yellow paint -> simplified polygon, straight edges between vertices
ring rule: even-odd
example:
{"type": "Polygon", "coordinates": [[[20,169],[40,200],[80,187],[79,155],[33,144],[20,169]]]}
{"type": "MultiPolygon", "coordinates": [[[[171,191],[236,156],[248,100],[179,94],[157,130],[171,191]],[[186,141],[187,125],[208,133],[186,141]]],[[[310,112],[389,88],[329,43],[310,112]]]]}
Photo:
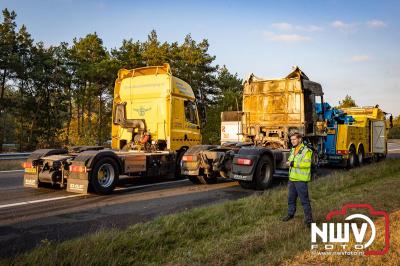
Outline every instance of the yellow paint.
{"type": "MultiPolygon", "coordinates": [[[[179,78],[172,76],[169,64],[165,64],[162,66],[155,66],[139,68],[131,70],[121,69],[118,73],[118,77],[115,83],[113,109],[114,110],[117,103],[126,102],[126,119],[144,119],[148,130],[152,136],[152,140],[166,140],[168,149],[173,150],[178,150],[182,147],[189,147],[201,143],[200,127],[198,114],[196,107],[194,113],[195,119],[188,121],[185,116],[185,102],[193,104],[195,99],[193,91],[189,84],[179,78]]],[[[120,144],[120,140],[125,140],[129,143],[132,138],[132,133],[118,125],[112,123],[112,149],[121,149],[120,144]]]]}
{"type": "Polygon", "coordinates": [[[36,174],[36,168],[32,167],[33,168],[25,168],[25,173],[34,174],[36,174]]]}
{"type": "Polygon", "coordinates": [[[289,134],[293,131],[297,131],[304,134],[308,133],[305,127],[305,112],[304,93],[302,83],[302,79],[308,79],[300,69],[296,68],[286,77],[278,79],[264,79],[258,78],[252,75],[244,84],[243,101],[243,111],[246,115],[245,134],[249,136],[255,136],[255,140],[265,143],[274,143],[274,148],[288,148],[288,144],[289,134]]]}
{"type": "MultiPolygon", "coordinates": [[[[354,107],[350,108],[341,108],[346,114],[353,116],[355,122],[351,125],[347,125],[343,124],[338,126],[338,132],[336,150],[349,150],[352,144],[355,147],[357,155],[360,146],[362,145],[364,147],[364,151],[366,155],[374,153],[371,149],[372,140],[370,139],[372,129],[370,126],[371,122],[376,121],[385,121],[385,117],[384,113],[381,109],[374,107],[354,107]]],[[[384,123],[386,124],[385,133],[385,144],[387,141],[388,123],[384,123]]]]}

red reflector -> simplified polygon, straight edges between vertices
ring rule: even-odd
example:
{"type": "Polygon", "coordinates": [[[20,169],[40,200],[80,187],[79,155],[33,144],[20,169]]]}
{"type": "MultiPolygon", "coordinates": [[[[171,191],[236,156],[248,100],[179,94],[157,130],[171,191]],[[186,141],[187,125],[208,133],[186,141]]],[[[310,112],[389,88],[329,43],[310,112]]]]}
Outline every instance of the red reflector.
{"type": "Polygon", "coordinates": [[[242,158],[238,158],[237,160],[237,164],[240,165],[252,165],[253,161],[250,159],[242,158]]]}
{"type": "Polygon", "coordinates": [[[24,162],[22,165],[23,168],[32,168],[32,163],[30,162],[24,162]]]}
{"type": "Polygon", "coordinates": [[[182,161],[197,161],[197,156],[195,155],[185,155],[182,157],[182,161]]]}
{"type": "Polygon", "coordinates": [[[337,153],[340,154],[349,154],[349,151],[347,150],[337,150],[337,153]]]}
{"type": "Polygon", "coordinates": [[[70,173],[71,172],[82,173],[87,172],[87,170],[85,166],[73,165],[72,164],[69,168],[70,173]]]}

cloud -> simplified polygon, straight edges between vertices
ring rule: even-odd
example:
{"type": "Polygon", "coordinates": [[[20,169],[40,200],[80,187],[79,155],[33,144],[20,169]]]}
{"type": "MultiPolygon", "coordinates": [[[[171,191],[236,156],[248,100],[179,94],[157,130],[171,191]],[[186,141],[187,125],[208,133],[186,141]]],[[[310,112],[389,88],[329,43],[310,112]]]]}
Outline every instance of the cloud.
{"type": "Polygon", "coordinates": [[[272,27],[278,30],[287,31],[293,30],[293,25],[289,23],[283,22],[279,23],[275,23],[271,24],[272,27]]]}
{"type": "Polygon", "coordinates": [[[387,24],[383,21],[375,19],[366,22],[358,23],[360,22],[347,23],[340,20],[333,21],[331,24],[332,27],[342,31],[349,32],[355,31],[361,27],[367,26],[369,28],[383,28],[387,26],[387,24]]]}
{"type": "Polygon", "coordinates": [[[348,30],[353,28],[357,25],[353,23],[346,23],[340,20],[337,20],[333,22],[332,21],[331,26],[337,29],[346,30],[348,30]]]}
{"type": "Polygon", "coordinates": [[[279,23],[275,23],[271,24],[271,27],[277,30],[284,31],[300,31],[311,32],[320,31],[324,28],[314,25],[295,25],[285,22],[281,22],[279,23]]]}
{"type": "Polygon", "coordinates": [[[367,21],[366,23],[369,28],[382,28],[387,26],[388,25],[384,22],[380,20],[369,20],[371,21],[367,21]]]}
{"type": "Polygon", "coordinates": [[[372,58],[370,56],[366,55],[355,55],[351,57],[350,60],[352,62],[364,62],[372,60],[372,58]]]}
{"type": "Polygon", "coordinates": [[[276,34],[273,32],[266,31],[263,33],[266,38],[271,41],[286,42],[300,42],[307,41],[311,40],[311,38],[307,36],[296,34],[276,34]]]}

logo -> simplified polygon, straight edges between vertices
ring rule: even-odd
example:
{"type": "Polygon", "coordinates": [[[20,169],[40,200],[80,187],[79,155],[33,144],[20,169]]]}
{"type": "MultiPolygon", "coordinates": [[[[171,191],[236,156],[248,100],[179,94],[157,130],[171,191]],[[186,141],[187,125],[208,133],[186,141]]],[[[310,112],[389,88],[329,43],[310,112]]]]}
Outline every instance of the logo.
{"type": "Polygon", "coordinates": [[[319,226],[313,222],[311,226],[311,251],[326,255],[383,255],[388,252],[390,243],[389,236],[389,214],[383,211],[378,211],[368,204],[346,204],[339,210],[330,212],[326,217],[326,222],[319,226]],[[384,237],[384,247],[381,249],[373,249],[371,245],[375,243],[378,234],[384,237]],[[376,227],[374,222],[371,217],[384,218],[384,228],[376,227]],[[347,213],[351,209],[368,211],[367,215],[360,213],[347,213]],[[334,217],[343,218],[344,222],[330,222],[334,217]]]}
{"type": "Polygon", "coordinates": [[[144,116],[147,111],[151,110],[151,106],[150,108],[144,108],[142,105],[141,107],[137,109],[137,108],[132,109],[137,112],[139,116],[144,116]]]}
{"type": "Polygon", "coordinates": [[[72,183],[70,185],[70,189],[72,190],[76,190],[83,191],[84,189],[84,185],[80,184],[76,184],[72,183]]]}
{"type": "Polygon", "coordinates": [[[36,185],[36,179],[25,179],[25,184],[28,185],[36,185]]]}

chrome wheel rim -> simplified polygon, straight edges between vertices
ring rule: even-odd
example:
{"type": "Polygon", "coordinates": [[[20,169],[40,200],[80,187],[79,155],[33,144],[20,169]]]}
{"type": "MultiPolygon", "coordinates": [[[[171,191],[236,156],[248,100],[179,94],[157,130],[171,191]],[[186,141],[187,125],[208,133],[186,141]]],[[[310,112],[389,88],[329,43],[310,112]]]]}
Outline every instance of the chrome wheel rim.
{"type": "Polygon", "coordinates": [[[107,164],[103,164],[99,169],[97,173],[97,178],[99,185],[105,188],[109,187],[113,182],[115,177],[115,172],[113,167],[111,164],[105,163],[107,164]]]}

